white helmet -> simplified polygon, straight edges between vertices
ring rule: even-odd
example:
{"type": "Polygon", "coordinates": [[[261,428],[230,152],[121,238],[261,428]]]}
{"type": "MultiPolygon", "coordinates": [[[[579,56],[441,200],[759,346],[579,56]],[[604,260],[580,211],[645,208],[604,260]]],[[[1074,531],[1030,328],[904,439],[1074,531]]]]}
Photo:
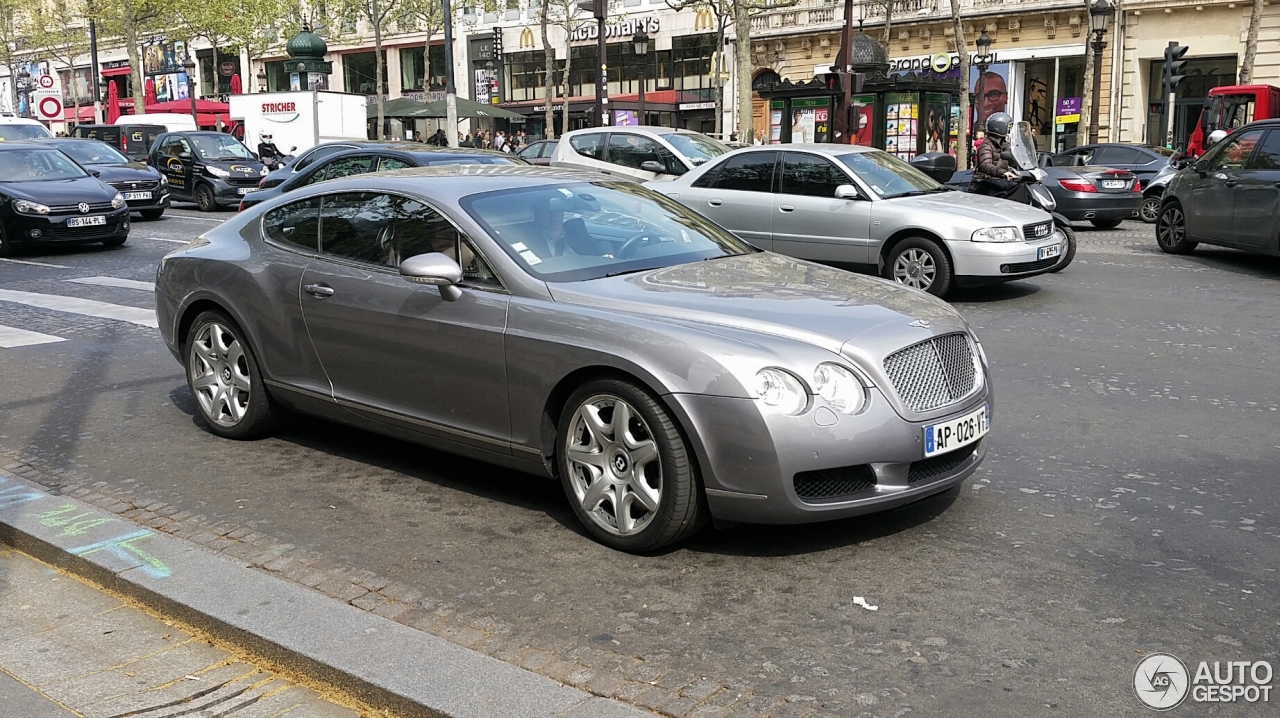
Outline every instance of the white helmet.
{"type": "Polygon", "coordinates": [[[264,141],[270,141],[272,138],[272,134],[268,132],[266,133],[262,133],[260,138],[264,141]]]}
{"type": "Polygon", "coordinates": [[[1219,142],[1226,137],[1227,133],[1226,130],[1218,129],[1211,132],[1208,137],[1205,146],[1206,148],[1211,147],[1219,142]]]}

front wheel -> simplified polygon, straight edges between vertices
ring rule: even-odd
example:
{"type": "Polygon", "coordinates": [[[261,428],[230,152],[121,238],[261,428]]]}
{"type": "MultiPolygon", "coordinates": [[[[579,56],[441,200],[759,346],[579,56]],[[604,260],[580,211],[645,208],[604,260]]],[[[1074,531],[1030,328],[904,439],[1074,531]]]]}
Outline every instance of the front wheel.
{"type": "Polygon", "coordinates": [[[199,210],[203,212],[211,212],[216,211],[217,206],[213,191],[207,184],[199,184],[196,189],[196,203],[199,210]]]}
{"type": "Polygon", "coordinates": [[[1181,207],[1177,202],[1173,201],[1163,207],[1157,220],[1156,227],[1156,236],[1158,245],[1162,251],[1172,254],[1187,254],[1191,252],[1197,247],[1198,243],[1190,240],[1186,237],[1185,215],[1181,207]]]}
{"type": "Polygon", "coordinates": [[[648,552],[685,538],[701,528],[706,513],[691,453],[669,412],[643,389],[629,382],[613,379],[593,380],[575,391],[566,404],[559,421],[557,464],[564,490],[578,518],[596,539],[614,549],[629,552],[648,552]]]}
{"type": "Polygon", "coordinates": [[[928,239],[913,237],[905,240],[896,245],[891,252],[885,267],[885,276],[901,284],[925,291],[940,297],[945,295],[950,289],[953,283],[953,269],[948,256],[936,242],[928,239]]]}
{"type": "Polygon", "coordinates": [[[1103,220],[1095,219],[1090,221],[1097,229],[1109,230],[1114,229],[1120,226],[1122,220],[1103,220]]]}
{"type": "Polygon", "coordinates": [[[1050,270],[1050,273],[1056,273],[1061,271],[1067,267],[1073,261],[1076,251],[1077,239],[1072,227],[1058,227],[1063,233],[1067,240],[1067,245],[1064,257],[1060,263],[1050,270]]]}
{"type": "Polygon", "coordinates": [[[1159,193],[1144,198],[1139,213],[1141,220],[1146,223],[1151,224],[1156,223],[1159,214],[1162,197],[1159,193]]]}
{"type": "Polygon", "coordinates": [[[188,384],[201,415],[212,432],[225,438],[246,439],[263,435],[273,428],[280,413],[267,391],[254,355],[243,332],[230,317],[218,311],[205,311],[196,318],[186,340],[185,352],[188,384]]]}

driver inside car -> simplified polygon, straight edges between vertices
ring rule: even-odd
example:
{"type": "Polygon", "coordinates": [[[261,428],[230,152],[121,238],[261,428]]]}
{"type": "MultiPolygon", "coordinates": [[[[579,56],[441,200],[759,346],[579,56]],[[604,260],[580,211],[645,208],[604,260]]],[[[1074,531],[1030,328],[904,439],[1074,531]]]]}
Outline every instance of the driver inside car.
{"type": "Polygon", "coordinates": [[[535,210],[534,221],[535,237],[545,244],[533,251],[546,257],[561,256],[567,254],[583,256],[612,257],[612,248],[608,243],[596,239],[588,232],[584,219],[576,217],[566,220],[564,210],[552,206],[553,201],[539,205],[535,210]]]}

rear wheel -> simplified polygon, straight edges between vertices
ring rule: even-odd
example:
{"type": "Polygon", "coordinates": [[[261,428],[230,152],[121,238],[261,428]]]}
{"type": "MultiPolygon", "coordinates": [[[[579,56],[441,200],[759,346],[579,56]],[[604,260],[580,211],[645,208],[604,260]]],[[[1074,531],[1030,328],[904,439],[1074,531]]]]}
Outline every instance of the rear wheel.
{"type": "Polygon", "coordinates": [[[1187,254],[1192,252],[1199,244],[1186,238],[1185,213],[1177,201],[1166,204],[1161,211],[1156,224],[1156,234],[1158,245],[1162,251],[1172,254],[1187,254]]]}
{"type": "Polygon", "coordinates": [[[1140,217],[1144,223],[1155,223],[1158,219],[1162,198],[1160,194],[1153,194],[1152,196],[1145,197],[1139,211],[1140,217]]]}
{"type": "Polygon", "coordinates": [[[1059,227],[1067,239],[1067,246],[1065,252],[1065,256],[1061,262],[1051,270],[1050,273],[1056,273],[1061,271],[1072,263],[1076,250],[1077,239],[1072,227],[1059,227]]]}
{"type": "Polygon", "coordinates": [[[198,209],[203,212],[211,212],[216,210],[217,206],[213,191],[207,184],[199,184],[196,189],[195,198],[198,209]]]}
{"type": "Polygon", "coordinates": [[[159,209],[144,210],[140,212],[142,217],[147,220],[156,220],[161,218],[165,210],[163,208],[159,209]]]}
{"type": "Polygon", "coordinates": [[[1122,220],[1101,220],[1095,219],[1089,221],[1097,228],[1107,230],[1114,229],[1121,224],[1122,220]]]}
{"type": "Polygon", "coordinates": [[[219,311],[207,311],[200,314],[193,323],[185,344],[185,353],[188,385],[202,417],[212,432],[225,438],[248,439],[263,435],[274,427],[281,412],[267,392],[254,353],[241,329],[225,314],[219,311]]]}
{"type": "Polygon", "coordinates": [[[564,491],[578,518],[597,540],[614,549],[629,552],[648,552],[685,538],[701,528],[706,511],[690,451],[669,412],[643,389],[629,382],[613,379],[593,380],[577,390],[568,400],[559,421],[557,463],[564,491]]]}
{"type": "Polygon", "coordinates": [[[953,269],[948,256],[935,241],[919,237],[911,237],[895,245],[889,256],[885,266],[885,276],[893,281],[942,297],[949,291],[953,283],[953,269]]]}

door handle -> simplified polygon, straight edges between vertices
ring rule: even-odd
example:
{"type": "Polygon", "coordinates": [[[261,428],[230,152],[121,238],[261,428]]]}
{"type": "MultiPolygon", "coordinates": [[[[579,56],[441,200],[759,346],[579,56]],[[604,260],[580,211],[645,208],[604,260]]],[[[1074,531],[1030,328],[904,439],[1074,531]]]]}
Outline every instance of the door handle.
{"type": "Polygon", "coordinates": [[[1278,181],[1274,183],[1274,186],[1279,189],[1280,189],[1280,181],[1278,181]]]}
{"type": "Polygon", "coordinates": [[[306,292],[320,299],[326,298],[332,296],[336,291],[327,285],[319,284],[310,284],[303,287],[306,292]]]}
{"type": "Polygon", "coordinates": [[[708,204],[713,207],[720,207],[722,204],[722,200],[716,199],[708,199],[708,204]]]}
{"type": "Polygon", "coordinates": [[[1233,187],[1237,186],[1238,182],[1236,179],[1227,179],[1224,183],[1224,187],[1233,187]]]}
{"type": "Polygon", "coordinates": [[[779,205],[780,211],[785,212],[791,212],[795,209],[793,205],[779,205]]]}

